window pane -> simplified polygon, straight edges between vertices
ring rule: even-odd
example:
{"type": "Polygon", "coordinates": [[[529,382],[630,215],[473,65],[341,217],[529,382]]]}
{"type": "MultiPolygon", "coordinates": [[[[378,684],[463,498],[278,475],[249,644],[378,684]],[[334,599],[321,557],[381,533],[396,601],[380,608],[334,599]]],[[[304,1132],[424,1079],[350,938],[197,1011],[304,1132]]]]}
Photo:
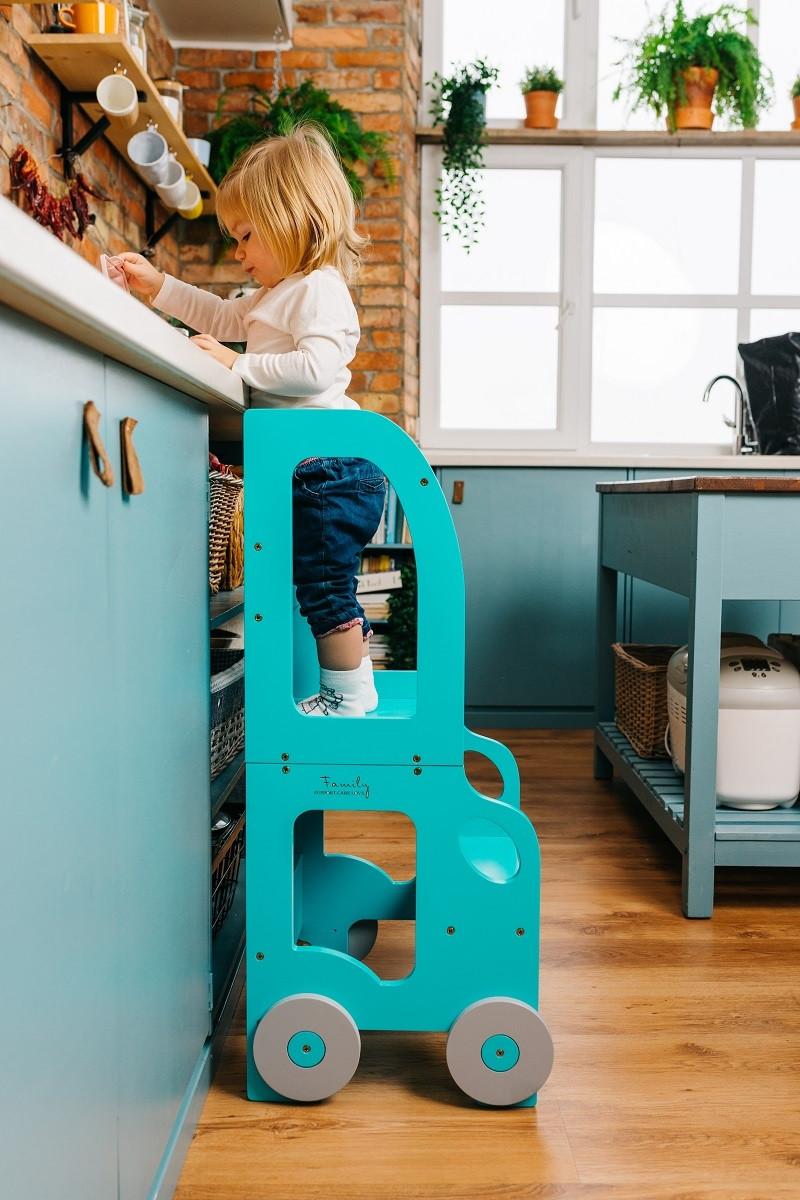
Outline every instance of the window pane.
{"type": "Polygon", "coordinates": [[[553,430],[557,423],[558,309],[554,306],[443,306],[441,320],[441,424],[443,428],[553,430]]]}
{"type": "Polygon", "coordinates": [[[659,293],[664,294],[733,293],[737,292],[740,226],[741,162],[729,160],[712,161],[632,158],[628,159],[598,159],[596,168],[594,292],[602,293],[659,293]],[[688,221],[686,209],[690,199],[693,215],[688,221]]]}
{"type": "MultiPolygon", "coordinates": [[[[658,120],[650,109],[641,109],[634,113],[630,111],[631,97],[626,93],[615,103],[611,97],[620,79],[620,68],[615,65],[627,51],[618,39],[638,39],[653,17],[665,7],[665,0],[600,0],[599,16],[597,128],[628,129],[665,129],[664,117],[658,120]]],[[[717,5],[709,5],[709,0],[685,0],[685,11],[690,18],[717,5]]],[[[714,128],[726,128],[727,124],[715,119],[714,128]]],[[[762,0],[762,6],[771,0],[762,0]]],[[[791,4],[795,0],[784,0],[791,4]]],[[[740,7],[746,7],[743,1],[740,7]]]]}
{"type": "Polygon", "coordinates": [[[792,103],[789,93],[795,78],[800,71],[800,5],[797,0],[760,0],[759,11],[758,43],[760,57],[773,73],[775,86],[775,100],[772,108],[759,119],[759,128],[788,130],[794,117],[792,103]]]}
{"type": "Polygon", "coordinates": [[[797,234],[798,222],[798,189],[800,185],[800,161],[757,161],[755,175],[752,282],[752,291],[757,294],[778,294],[797,295],[800,291],[800,239],[797,234]]]}
{"type": "Polygon", "coordinates": [[[555,170],[494,170],[481,172],[481,181],[486,210],[486,220],[478,245],[467,254],[456,240],[442,240],[442,286],[444,290],[465,291],[559,291],[559,270],[561,173],[555,170]]]}
{"type": "Polygon", "coordinates": [[[705,386],[715,374],[736,372],[736,311],[732,309],[641,309],[597,308],[594,314],[592,409],[592,441],[727,444],[730,439],[722,421],[722,412],[731,413],[731,403],[721,384],[708,404],[701,403],[705,386]]]}
{"type": "Polygon", "coordinates": [[[524,119],[525,107],[518,84],[526,67],[539,64],[552,65],[563,78],[564,16],[564,0],[553,0],[525,3],[520,0],[494,0],[488,7],[484,0],[443,0],[443,61],[440,70],[448,74],[454,62],[462,64],[481,57],[500,69],[500,79],[487,96],[487,118],[524,119]]]}
{"type": "Polygon", "coordinates": [[[765,309],[751,311],[749,340],[754,341],[791,332],[800,332],[800,309],[765,309]]]}

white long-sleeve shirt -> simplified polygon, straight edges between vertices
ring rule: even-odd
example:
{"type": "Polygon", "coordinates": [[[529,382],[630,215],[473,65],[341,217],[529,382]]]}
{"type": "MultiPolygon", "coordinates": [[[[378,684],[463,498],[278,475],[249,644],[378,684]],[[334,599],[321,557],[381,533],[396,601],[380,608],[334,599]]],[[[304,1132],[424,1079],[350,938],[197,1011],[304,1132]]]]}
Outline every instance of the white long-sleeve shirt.
{"type": "Polygon", "coordinates": [[[357,404],[345,394],[352,375],[346,366],[354,357],[360,334],[356,311],[344,280],[334,267],[325,267],[306,274],[292,274],[273,287],[237,299],[226,300],[168,275],[152,303],[161,311],[176,317],[197,332],[207,333],[221,341],[246,341],[246,352],[238,356],[231,369],[252,387],[251,404],[256,407],[285,408],[358,408],[357,404]]]}

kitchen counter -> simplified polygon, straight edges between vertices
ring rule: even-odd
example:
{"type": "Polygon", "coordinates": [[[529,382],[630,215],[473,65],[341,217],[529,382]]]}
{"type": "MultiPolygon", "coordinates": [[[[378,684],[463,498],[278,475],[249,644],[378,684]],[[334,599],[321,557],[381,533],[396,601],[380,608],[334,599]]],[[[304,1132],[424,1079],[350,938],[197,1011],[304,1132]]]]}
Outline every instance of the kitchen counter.
{"type": "Polygon", "coordinates": [[[240,414],[246,406],[246,390],[241,380],[204,353],[144,303],[121,290],[66,245],[61,243],[11,202],[0,197],[0,302],[70,337],[76,341],[207,404],[213,415],[240,414]]]}

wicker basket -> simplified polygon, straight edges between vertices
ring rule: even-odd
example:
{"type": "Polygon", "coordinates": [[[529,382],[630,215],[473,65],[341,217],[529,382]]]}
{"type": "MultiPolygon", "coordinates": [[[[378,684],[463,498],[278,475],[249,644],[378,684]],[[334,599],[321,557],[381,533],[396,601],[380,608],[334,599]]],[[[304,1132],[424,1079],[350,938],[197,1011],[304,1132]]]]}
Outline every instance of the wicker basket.
{"type": "Polygon", "coordinates": [[[233,821],[213,850],[211,873],[211,914],[212,936],[216,934],[230,911],[234,898],[239,875],[239,869],[244,850],[245,826],[245,816],[243,810],[233,821]]]}
{"type": "Polygon", "coordinates": [[[244,747],[244,674],[243,651],[239,649],[219,649],[211,647],[211,712],[210,767],[211,779],[215,778],[236,756],[244,747]]]}
{"type": "Polygon", "coordinates": [[[220,590],[226,591],[240,587],[243,583],[244,565],[244,523],[243,502],[244,498],[242,489],[236,499],[232,515],[228,545],[225,560],[225,566],[221,583],[220,590]]]}
{"type": "Polygon", "coordinates": [[[640,756],[646,758],[668,758],[664,745],[664,736],[668,721],[666,676],[668,662],[678,646],[629,644],[614,643],[612,647],[615,657],[615,690],[616,724],[640,756]]]}
{"type": "Polygon", "coordinates": [[[241,506],[243,480],[228,470],[223,471],[209,470],[209,583],[211,594],[219,593],[226,570],[226,562],[237,503],[241,506]]]}

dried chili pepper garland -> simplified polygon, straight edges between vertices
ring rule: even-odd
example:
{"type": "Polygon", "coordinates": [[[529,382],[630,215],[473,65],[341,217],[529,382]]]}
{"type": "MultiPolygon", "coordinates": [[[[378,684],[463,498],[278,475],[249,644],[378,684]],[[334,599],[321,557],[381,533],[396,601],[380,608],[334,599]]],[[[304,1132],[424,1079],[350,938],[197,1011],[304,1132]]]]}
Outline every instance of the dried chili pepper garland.
{"type": "Polygon", "coordinates": [[[59,197],[55,196],[41,179],[36,161],[25,147],[19,144],[10,159],[11,188],[22,190],[34,219],[62,241],[64,232],[81,240],[87,227],[95,222],[96,216],[89,211],[87,195],[102,200],[107,199],[92,187],[80,171],[70,183],[67,192],[59,197]]]}

